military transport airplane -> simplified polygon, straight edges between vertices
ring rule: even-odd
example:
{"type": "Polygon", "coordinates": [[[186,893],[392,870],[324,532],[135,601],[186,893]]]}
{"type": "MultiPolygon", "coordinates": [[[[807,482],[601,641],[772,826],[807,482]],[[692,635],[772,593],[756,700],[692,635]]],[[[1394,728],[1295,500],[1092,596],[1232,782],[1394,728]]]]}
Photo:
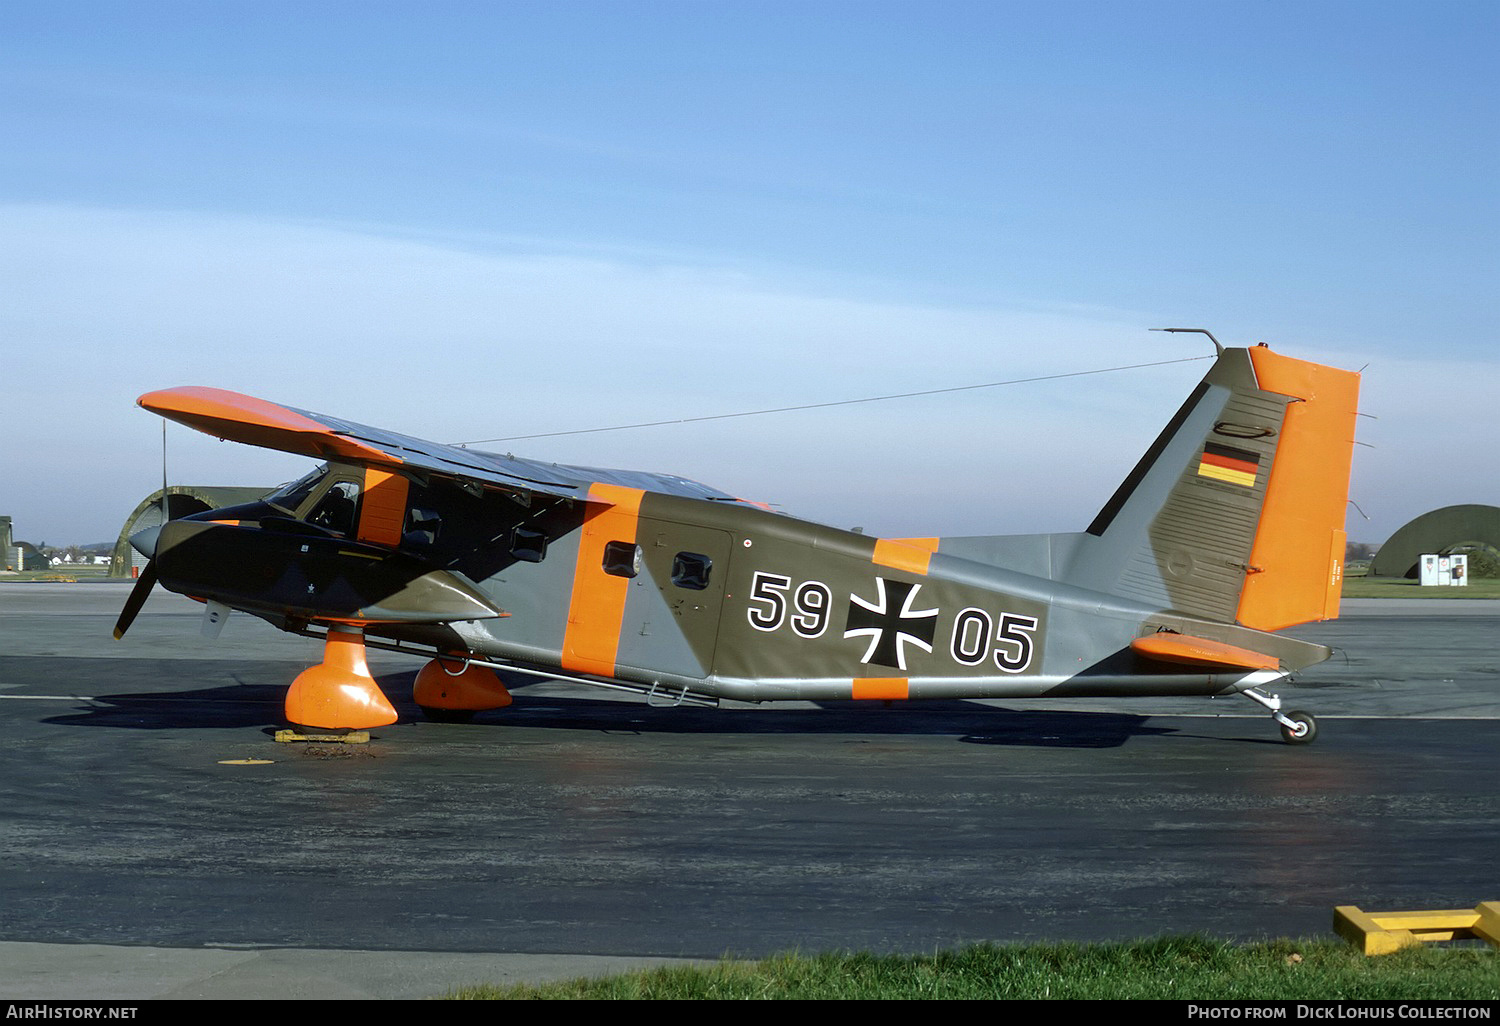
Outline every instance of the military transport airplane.
{"type": "Polygon", "coordinates": [[[438,444],[205,386],[173,388],[141,396],[145,409],[218,437],[318,458],[323,465],[258,501],[173,520],[135,536],[149,560],[115,627],[122,637],[155,583],[207,602],[205,627],[238,608],[287,631],[324,639],[324,659],[292,682],[284,708],[291,723],[322,729],[370,728],[395,722],[396,713],[366,667],[366,644],[432,656],[414,683],[415,703],[437,718],[459,718],[512,701],[494,669],[637,691],[669,702],[1244,694],[1269,710],[1287,742],[1308,743],[1318,730],[1313,715],[1283,709],[1267,687],[1331,655],[1326,647],[1268,633],[1290,625],[1337,616],[1359,375],[1279,355],[1264,346],[1225,350],[1086,531],[1051,535],[880,539],[805,521],[678,477],[550,464],[438,444]]]}

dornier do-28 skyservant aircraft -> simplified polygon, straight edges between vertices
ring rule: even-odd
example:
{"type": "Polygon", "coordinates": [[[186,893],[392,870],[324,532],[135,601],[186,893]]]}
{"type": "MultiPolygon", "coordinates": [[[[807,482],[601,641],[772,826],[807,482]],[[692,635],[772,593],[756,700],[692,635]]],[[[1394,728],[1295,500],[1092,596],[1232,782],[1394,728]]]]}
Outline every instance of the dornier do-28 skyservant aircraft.
{"type": "Polygon", "coordinates": [[[218,437],[318,458],[325,464],[258,501],[174,520],[135,537],[149,561],[119,618],[117,638],[128,628],[154,583],[207,602],[210,621],[238,608],[290,632],[325,638],[324,661],[298,675],[285,700],[290,722],[322,729],[369,728],[394,722],[397,714],[365,666],[366,643],[432,655],[415,682],[414,701],[439,718],[506,706],[512,699],[492,668],[633,690],[676,701],[1012,698],[1050,696],[1246,695],[1270,711],[1288,742],[1308,742],[1317,732],[1312,715],[1283,709],[1266,687],[1330,656],[1329,648],[1266,632],[1337,615],[1359,375],[1253,348],[1227,349],[1085,531],[1073,534],[881,539],[797,519],[678,477],[555,465],[429,442],[208,387],[171,388],[140,397],[141,407],[218,437]]]}

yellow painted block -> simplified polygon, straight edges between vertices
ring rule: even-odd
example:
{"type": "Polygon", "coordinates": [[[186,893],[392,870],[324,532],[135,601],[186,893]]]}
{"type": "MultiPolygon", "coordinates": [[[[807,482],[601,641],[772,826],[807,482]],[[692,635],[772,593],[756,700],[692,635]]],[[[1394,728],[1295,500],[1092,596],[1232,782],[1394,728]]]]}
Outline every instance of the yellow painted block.
{"type": "Polygon", "coordinates": [[[1500,902],[1482,902],[1475,910],[1478,916],[1478,921],[1472,929],[1475,936],[1480,938],[1495,946],[1500,946],[1500,902]]]}
{"type": "Polygon", "coordinates": [[[1372,913],[1368,914],[1382,929],[1427,930],[1468,930],[1478,921],[1478,913],[1472,909],[1455,910],[1411,911],[1372,913]]]}
{"type": "Polygon", "coordinates": [[[1405,947],[1419,944],[1477,937],[1500,947],[1500,902],[1485,902],[1471,910],[1430,910],[1366,913],[1355,906],[1336,906],[1333,926],[1336,933],[1368,956],[1388,954],[1405,947]]]}
{"type": "Polygon", "coordinates": [[[1403,945],[1394,943],[1392,938],[1373,918],[1355,906],[1340,906],[1335,908],[1333,927],[1336,933],[1367,956],[1391,953],[1403,945]]]}
{"type": "Polygon", "coordinates": [[[368,731],[352,731],[342,734],[305,734],[289,729],[277,730],[274,736],[275,741],[284,743],[297,742],[311,742],[357,744],[367,743],[370,738],[368,731]]]}

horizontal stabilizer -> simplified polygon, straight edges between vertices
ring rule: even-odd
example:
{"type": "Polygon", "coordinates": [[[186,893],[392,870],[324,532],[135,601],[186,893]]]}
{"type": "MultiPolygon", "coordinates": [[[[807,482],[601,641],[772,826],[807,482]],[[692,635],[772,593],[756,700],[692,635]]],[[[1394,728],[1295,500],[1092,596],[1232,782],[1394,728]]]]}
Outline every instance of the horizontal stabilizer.
{"type": "Polygon", "coordinates": [[[1280,668],[1276,658],[1245,648],[1207,639],[1172,633],[1162,632],[1133,640],[1130,647],[1136,654],[1161,661],[1205,668],[1220,667],[1252,670],[1280,668]]]}

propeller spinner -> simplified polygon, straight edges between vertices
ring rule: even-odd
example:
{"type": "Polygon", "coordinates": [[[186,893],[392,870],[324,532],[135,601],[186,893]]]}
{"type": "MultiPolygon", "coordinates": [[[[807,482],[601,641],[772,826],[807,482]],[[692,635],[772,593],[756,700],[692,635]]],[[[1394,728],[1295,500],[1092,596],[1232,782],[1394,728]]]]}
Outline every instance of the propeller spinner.
{"type": "Polygon", "coordinates": [[[161,530],[160,526],[145,529],[131,536],[130,544],[148,560],[137,579],[117,620],[113,633],[115,640],[120,640],[132,624],[158,580],[155,558],[155,552],[161,530]]]}

